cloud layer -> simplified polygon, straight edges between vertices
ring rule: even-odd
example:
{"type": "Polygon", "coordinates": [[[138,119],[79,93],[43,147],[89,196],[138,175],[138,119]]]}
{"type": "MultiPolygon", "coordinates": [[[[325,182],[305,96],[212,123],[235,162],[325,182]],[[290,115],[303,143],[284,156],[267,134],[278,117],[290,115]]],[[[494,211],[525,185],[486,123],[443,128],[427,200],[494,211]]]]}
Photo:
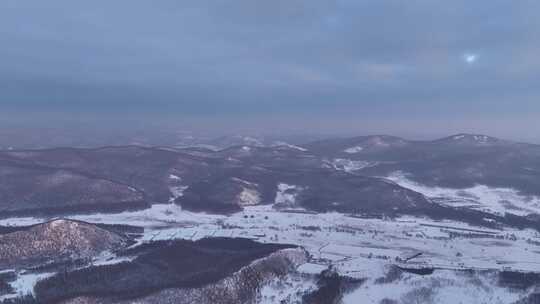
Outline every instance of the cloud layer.
{"type": "Polygon", "coordinates": [[[126,114],[134,117],[175,118],[240,127],[259,121],[262,129],[278,121],[283,128],[295,128],[318,126],[329,131],[362,130],[390,132],[408,128],[410,133],[426,124],[441,132],[467,128],[511,135],[522,131],[524,120],[532,127],[540,127],[533,114],[539,114],[540,22],[536,15],[540,8],[539,1],[482,0],[478,1],[318,0],[284,0],[264,1],[242,0],[153,1],[131,0],[85,2],[65,0],[39,1],[4,0],[0,3],[0,80],[3,85],[0,106],[11,118],[31,112],[54,113],[59,117],[73,115],[96,116],[126,114]],[[506,119],[509,126],[500,127],[501,119],[506,119]]]}

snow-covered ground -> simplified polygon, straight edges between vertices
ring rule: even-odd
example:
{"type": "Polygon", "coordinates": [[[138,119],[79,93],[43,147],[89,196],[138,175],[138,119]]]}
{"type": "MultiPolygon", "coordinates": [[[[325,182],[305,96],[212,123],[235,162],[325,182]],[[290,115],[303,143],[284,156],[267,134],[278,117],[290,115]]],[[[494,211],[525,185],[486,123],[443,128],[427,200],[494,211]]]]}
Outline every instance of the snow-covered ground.
{"type": "Polygon", "coordinates": [[[437,270],[432,275],[426,276],[404,273],[394,280],[387,282],[383,281],[369,280],[357,289],[345,295],[343,299],[343,304],[351,304],[364,303],[368,304],[391,303],[425,303],[448,304],[505,304],[512,303],[527,295],[529,291],[511,289],[498,286],[496,273],[483,273],[469,274],[447,270],[437,270]]]}
{"type": "Polygon", "coordinates": [[[17,274],[17,279],[9,283],[14,292],[0,297],[0,301],[4,300],[33,294],[35,284],[40,280],[44,279],[55,274],[53,273],[34,273],[24,271],[17,274]]]}
{"type": "Polygon", "coordinates": [[[305,209],[298,205],[296,199],[299,194],[305,189],[303,187],[296,185],[291,185],[284,183],[280,183],[277,190],[275,200],[275,204],[281,208],[303,210],[305,209]]]}
{"type": "Polygon", "coordinates": [[[387,177],[389,179],[402,186],[421,193],[430,198],[434,199],[439,203],[457,207],[466,207],[496,214],[511,213],[517,215],[527,215],[533,213],[540,213],[540,197],[534,196],[527,196],[520,194],[517,190],[509,188],[495,188],[484,185],[477,185],[473,187],[464,189],[457,189],[437,187],[431,187],[420,184],[406,177],[408,176],[400,172],[396,172],[387,177]]]}
{"type": "MultiPolygon", "coordinates": [[[[515,292],[499,286],[488,277],[480,277],[475,280],[477,288],[469,288],[468,277],[462,277],[459,270],[471,269],[482,270],[511,270],[527,272],[540,272],[540,235],[537,231],[510,229],[500,230],[488,229],[451,221],[434,221],[426,218],[404,217],[393,219],[362,218],[338,213],[311,214],[299,210],[288,212],[276,210],[271,205],[255,206],[246,206],[244,211],[228,216],[189,212],[173,204],[155,205],[145,210],[112,214],[99,214],[72,216],[73,219],[97,223],[137,225],[144,227],[146,231],[138,242],[148,242],[153,240],[182,239],[196,240],[206,237],[237,237],[250,238],[261,242],[294,244],[303,246],[311,256],[310,263],[300,267],[299,272],[307,274],[317,273],[331,265],[341,274],[356,278],[369,278],[362,287],[346,295],[344,303],[358,303],[357,299],[366,299],[365,303],[379,303],[382,297],[407,303],[407,297],[426,296],[434,303],[508,303],[515,298],[525,295],[527,291],[515,292]],[[377,279],[384,278],[393,265],[398,265],[416,268],[433,267],[437,268],[434,274],[426,277],[408,274],[394,282],[380,283],[377,279]],[[405,263],[404,260],[420,253],[421,255],[405,263]],[[475,298],[487,300],[484,302],[475,302],[475,298]],[[458,297],[458,301],[444,300],[458,297]]],[[[262,300],[280,299],[283,295],[279,283],[265,287],[262,300]]],[[[36,218],[1,220],[0,225],[25,225],[45,221],[36,218]]],[[[282,201],[294,200],[293,196],[289,197],[294,186],[282,184],[280,188],[282,201]]],[[[119,262],[113,255],[106,253],[95,260],[96,264],[119,262]]],[[[306,282],[288,282],[299,288],[306,282]]]]}
{"type": "Polygon", "coordinates": [[[119,264],[119,263],[132,261],[135,257],[118,256],[112,252],[108,251],[105,251],[101,253],[101,254],[94,258],[91,264],[93,266],[111,265],[115,264],[119,264]]]}
{"type": "Polygon", "coordinates": [[[324,166],[325,166],[336,169],[337,170],[341,170],[347,172],[353,172],[361,170],[367,168],[372,167],[377,165],[379,163],[375,162],[361,161],[362,160],[357,161],[341,158],[337,158],[330,161],[326,159],[323,165],[324,166]]]}
{"type": "MultiPolygon", "coordinates": [[[[142,241],[177,238],[192,239],[214,236],[250,238],[265,242],[298,244],[305,247],[315,259],[321,259],[317,263],[327,264],[331,262],[337,266],[343,265],[343,272],[347,274],[374,270],[364,268],[373,263],[365,261],[377,260],[384,264],[392,264],[396,257],[403,258],[422,252],[422,257],[409,262],[446,268],[509,269],[540,272],[540,233],[530,230],[520,230],[507,228],[503,231],[476,227],[459,222],[443,221],[435,221],[425,218],[403,217],[393,220],[357,218],[345,214],[333,213],[314,214],[298,212],[282,212],[275,210],[270,206],[246,206],[245,211],[228,216],[189,212],[172,203],[167,205],[155,205],[145,210],[112,214],[99,214],[71,216],[72,219],[98,223],[135,225],[145,227],[145,232],[142,241]],[[466,235],[474,232],[474,237],[466,235]]],[[[0,225],[34,224],[44,220],[36,218],[1,220],[0,225]]]]}
{"type": "Polygon", "coordinates": [[[177,198],[182,197],[184,192],[184,191],[189,187],[181,184],[182,180],[179,176],[170,173],[169,177],[170,183],[169,190],[171,194],[171,196],[169,200],[170,203],[173,203],[177,198]]]}
{"type": "Polygon", "coordinates": [[[345,153],[353,154],[356,153],[363,151],[365,149],[361,146],[352,146],[354,147],[350,147],[344,150],[345,153]]]}
{"type": "Polygon", "coordinates": [[[246,206],[245,211],[228,216],[188,212],[173,204],[169,205],[155,205],[147,210],[114,214],[101,214],[74,216],[70,218],[98,223],[123,224],[142,226],[146,228],[141,241],[181,238],[186,239],[197,239],[214,236],[251,238],[263,242],[298,244],[306,248],[313,257],[315,264],[327,265],[333,264],[344,274],[361,277],[369,273],[373,275],[383,273],[385,265],[393,264],[397,259],[403,259],[418,253],[422,253],[421,257],[410,261],[410,265],[458,269],[470,268],[477,269],[509,269],[525,271],[540,271],[540,236],[537,232],[530,230],[507,229],[503,231],[475,227],[460,222],[436,221],[422,218],[404,217],[393,220],[371,219],[359,218],[337,213],[311,214],[299,212],[282,212],[275,210],[270,206],[246,206]]]}
{"type": "Polygon", "coordinates": [[[316,283],[313,277],[309,278],[297,274],[293,274],[282,278],[277,278],[272,281],[261,288],[259,296],[257,300],[257,304],[293,303],[302,303],[302,296],[304,292],[316,289],[316,283]]]}
{"type": "Polygon", "coordinates": [[[272,144],[273,147],[283,147],[287,148],[304,152],[308,150],[304,148],[296,145],[290,144],[286,142],[281,141],[277,141],[272,144]]]}

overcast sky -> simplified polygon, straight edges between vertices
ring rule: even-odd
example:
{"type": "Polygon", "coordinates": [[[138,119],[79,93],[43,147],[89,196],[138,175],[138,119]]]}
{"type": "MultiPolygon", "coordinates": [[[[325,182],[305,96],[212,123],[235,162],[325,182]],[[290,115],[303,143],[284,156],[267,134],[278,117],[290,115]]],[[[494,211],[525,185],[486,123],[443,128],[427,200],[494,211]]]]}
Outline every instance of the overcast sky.
{"type": "Polygon", "coordinates": [[[54,124],[80,120],[115,126],[138,122],[217,130],[270,132],[387,133],[416,137],[462,132],[479,132],[511,138],[535,139],[531,131],[540,129],[540,1],[534,0],[440,0],[374,1],[352,0],[327,1],[317,0],[203,0],[189,1],[95,0],[91,1],[59,0],[37,1],[1,0],[0,8],[0,119],[16,123],[54,124]]]}

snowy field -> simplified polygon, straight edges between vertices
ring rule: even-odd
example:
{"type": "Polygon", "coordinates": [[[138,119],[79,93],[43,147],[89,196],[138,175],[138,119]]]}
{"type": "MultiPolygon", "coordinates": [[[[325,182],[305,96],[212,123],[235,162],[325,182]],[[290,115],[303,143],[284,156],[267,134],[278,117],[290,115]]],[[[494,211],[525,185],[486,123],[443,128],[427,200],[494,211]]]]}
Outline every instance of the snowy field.
{"type": "MultiPolygon", "coordinates": [[[[540,272],[540,235],[537,231],[512,229],[496,230],[472,226],[460,222],[431,220],[426,218],[406,217],[391,219],[362,218],[338,213],[312,214],[299,209],[289,210],[275,210],[272,205],[256,206],[245,205],[244,211],[228,216],[189,212],[174,204],[161,204],[141,211],[73,216],[69,218],[95,223],[134,225],[144,227],[145,231],[138,243],[157,240],[178,239],[196,240],[207,237],[238,237],[254,239],[261,242],[295,244],[304,247],[311,256],[310,262],[300,267],[299,272],[305,274],[317,274],[331,265],[341,274],[353,278],[367,278],[366,282],[358,288],[347,293],[343,299],[344,303],[380,303],[473,303],[511,303],[527,294],[531,290],[512,290],[498,285],[493,271],[508,270],[526,272],[540,272]],[[399,279],[391,280],[386,279],[395,265],[408,268],[437,268],[432,275],[426,276],[404,273],[399,279]],[[487,270],[471,276],[462,270],[487,270]],[[423,302],[413,302],[419,299],[423,302]]],[[[525,212],[535,212],[538,198],[526,198],[508,189],[491,189],[480,186],[464,190],[425,187],[412,182],[401,175],[393,175],[390,179],[402,185],[425,194],[430,198],[445,197],[464,198],[478,197],[474,208],[496,212],[504,211],[501,201],[509,201],[525,212]]],[[[312,289],[315,283],[294,279],[286,282],[274,282],[262,290],[261,302],[268,303],[288,296],[282,286],[294,286],[293,290],[312,289]]],[[[281,205],[295,206],[295,185],[280,184],[277,202],[281,205]]],[[[20,293],[31,293],[33,283],[37,278],[21,274],[13,287],[20,293]]],[[[33,218],[0,219],[0,225],[26,225],[40,223],[46,219],[33,218]]],[[[110,253],[104,253],[93,262],[97,265],[122,262],[110,253]]],[[[175,197],[181,196],[183,188],[177,185],[175,197]]]]}
{"type": "Polygon", "coordinates": [[[527,295],[531,291],[514,290],[497,286],[497,278],[495,274],[464,274],[459,272],[447,270],[440,270],[429,276],[421,276],[407,273],[392,282],[376,282],[372,280],[349,293],[344,296],[343,303],[348,304],[367,303],[365,304],[394,303],[412,304],[421,303],[452,304],[504,304],[513,303],[527,295]]]}
{"type": "Polygon", "coordinates": [[[537,214],[540,213],[540,197],[534,196],[527,196],[520,193],[517,190],[509,188],[495,188],[484,185],[478,185],[464,189],[457,189],[437,187],[431,187],[417,183],[407,178],[407,175],[400,172],[397,172],[387,177],[389,179],[403,187],[419,192],[439,203],[455,207],[465,207],[499,215],[506,213],[510,213],[523,216],[533,213],[537,214]]]}
{"type": "MultiPolygon", "coordinates": [[[[270,206],[247,206],[244,212],[228,216],[212,215],[188,212],[175,205],[156,205],[144,211],[72,217],[75,219],[99,223],[116,223],[145,226],[146,231],[140,242],[179,238],[195,240],[206,237],[242,237],[264,242],[297,244],[305,247],[312,257],[310,263],[300,266],[299,271],[308,274],[319,273],[331,264],[342,274],[354,278],[368,278],[365,284],[345,296],[344,303],[358,303],[358,299],[364,299],[363,303],[379,303],[383,300],[394,300],[400,303],[417,303],[412,300],[422,298],[427,303],[480,303],[474,299],[485,299],[483,303],[510,303],[526,295],[529,291],[518,291],[498,286],[492,276],[481,274],[473,276],[462,274],[465,269],[488,270],[540,271],[540,234],[531,230],[493,230],[470,226],[459,222],[438,222],[427,219],[408,217],[391,220],[357,218],[337,213],[315,214],[276,211],[270,206]],[[399,280],[381,283],[380,279],[386,277],[393,265],[415,268],[438,267],[434,274],[425,277],[406,273],[399,280]],[[423,254],[405,264],[404,260],[419,253],[423,254]]],[[[272,285],[262,291],[276,295],[277,289],[271,293],[272,285]]],[[[306,283],[300,282],[288,282],[301,285],[306,283]]]]}
{"type": "MultiPolygon", "coordinates": [[[[500,270],[507,269],[522,271],[540,271],[540,236],[537,232],[530,230],[507,229],[503,231],[471,226],[460,222],[442,221],[434,221],[422,218],[404,217],[393,220],[359,218],[337,213],[312,214],[299,211],[290,212],[273,210],[272,206],[247,206],[244,211],[230,216],[214,215],[186,211],[175,205],[155,205],[147,210],[114,214],[101,214],[74,216],[70,218],[96,223],[121,224],[141,226],[146,228],[141,242],[156,240],[181,238],[194,240],[206,237],[243,237],[265,242],[298,244],[306,248],[318,263],[342,266],[344,275],[359,272],[374,271],[368,262],[374,260],[382,262],[374,264],[391,264],[422,252],[422,256],[407,262],[415,266],[432,266],[440,268],[459,269],[467,268],[500,270]]],[[[17,220],[0,220],[0,225],[22,223],[17,220]]],[[[23,223],[27,224],[43,221],[39,219],[26,218],[23,223]]]]}
{"type": "MultiPolygon", "coordinates": [[[[306,248],[319,263],[326,264],[343,265],[343,274],[349,274],[374,270],[365,268],[369,260],[380,260],[382,264],[393,264],[397,259],[405,259],[418,253],[423,255],[408,262],[412,265],[422,265],[453,269],[471,268],[500,270],[505,269],[540,272],[540,234],[532,230],[505,229],[504,231],[471,226],[460,222],[438,221],[423,218],[403,217],[392,220],[359,218],[337,213],[310,214],[299,211],[290,212],[273,210],[272,206],[246,206],[245,211],[228,216],[195,213],[183,210],[178,205],[155,205],[146,210],[113,214],[98,214],[73,216],[69,218],[93,223],[122,224],[146,227],[141,242],[166,239],[200,239],[206,237],[238,237],[249,238],[264,242],[297,244],[306,248]]],[[[26,225],[38,223],[45,220],[34,218],[14,218],[0,220],[0,225],[26,225]]]]}

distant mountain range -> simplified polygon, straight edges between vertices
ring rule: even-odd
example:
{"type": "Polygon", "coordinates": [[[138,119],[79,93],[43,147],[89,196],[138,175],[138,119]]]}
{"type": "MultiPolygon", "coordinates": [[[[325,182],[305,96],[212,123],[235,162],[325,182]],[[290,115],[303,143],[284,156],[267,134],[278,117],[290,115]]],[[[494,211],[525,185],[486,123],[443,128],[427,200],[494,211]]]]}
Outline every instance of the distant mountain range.
{"type": "MultiPolygon", "coordinates": [[[[180,148],[126,146],[106,147],[93,149],[65,148],[0,152],[0,176],[4,182],[0,186],[0,216],[5,217],[16,215],[55,215],[101,211],[106,212],[142,209],[154,204],[165,204],[172,201],[188,210],[221,213],[237,212],[250,205],[273,205],[277,208],[299,209],[317,212],[334,211],[357,214],[419,214],[435,217],[457,217],[421,194],[384,179],[397,172],[418,183],[434,187],[465,188],[481,185],[514,189],[526,196],[540,194],[540,146],[502,140],[484,135],[459,134],[432,141],[412,141],[385,135],[325,139],[300,145],[282,144],[269,146],[255,145],[232,146],[218,151],[200,147],[180,148]]],[[[483,218],[482,214],[468,214],[474,218],[483,218]]]]}
{"type": "Polygon", "coordinates": [[[332,139],[310,143],[304,146],[311,152],[321,157],[332,159],[342,158],[357,161],[368,161],[373,165],[355,171],[363,175],[374,176],[386,176],[393,172],[400,171],[406,174],[412,179],[426,185],[459,188],[465,188],[480,184],[495,187],[508,187],[516,189],[526,194],[540,194],[540,145],[511,142],[483,135],[467,134],[459,134],[432,141],[410,141],[399,138],[386,136],[372,136],[343,139],[332,139]]]}
{"type": "Polygon", "coordinates": [[[513,142],[476,134],[458,134],[431,141],[418,141],[383,135],[323,139],[304,143],[281,141],[264,142],[253,138],[221,138],[207,145],[149,147],[136,145],[77,148],[73,147],[0,151],[0,303],[68,303],[107,304],[134,303],[289,303],[317,304],[324,303],[356,303],[367,293],[381,299],[375,303],[423,303],[424,295],[446,294],[449,287],[494,297],[495,290],[518,301],[509,303],[533,303],[539,294],[533,288],[540,285],[540,269],[537,265],[540,227],[540,145],[513,142]],[[391,296],[404,301],[386,301],[387,290],[406,290],[391,296]]]}

